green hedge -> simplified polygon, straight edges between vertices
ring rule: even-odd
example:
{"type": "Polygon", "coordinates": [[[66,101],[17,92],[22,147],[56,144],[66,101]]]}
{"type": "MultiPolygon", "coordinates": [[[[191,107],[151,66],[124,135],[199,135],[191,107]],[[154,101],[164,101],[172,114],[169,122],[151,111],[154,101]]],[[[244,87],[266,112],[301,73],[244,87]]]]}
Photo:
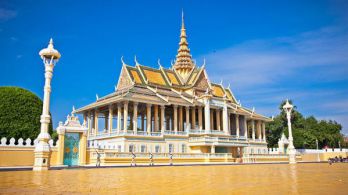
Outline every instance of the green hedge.
{"type": "MultiPolygon", "coordinates": [[[[31,92],[25,89],[17,87],[0,87],[0,137],[7,137],[8,139],[12,137],[16,138],[16,140],[20,138],[29,138],[33,140],[36,139],[40,131],[40,117],[42,113],[42,108],[43,104],[41,100],[38,96],[31,92]]],[[[49,127],[49,131],[52,136],[52,119],[49,127]]]]}

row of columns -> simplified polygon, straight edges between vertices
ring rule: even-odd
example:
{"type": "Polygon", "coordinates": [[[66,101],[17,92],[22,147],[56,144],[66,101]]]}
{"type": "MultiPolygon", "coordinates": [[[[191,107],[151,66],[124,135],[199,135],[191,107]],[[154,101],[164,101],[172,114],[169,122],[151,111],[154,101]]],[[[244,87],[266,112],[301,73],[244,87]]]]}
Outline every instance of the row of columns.
{"type": "Polygon", "coordinates": [[[252,137],[253,140],[256,140],[256,135],[258,140],[266,141],[266,140],[265,123],[261,121],[251,120],[250,123],[251,123],[252,137]]]}
{"type": "MultiPolygon", "coordinates": [[[[196,110],[198,109],[198,129],[203,131],[203,116],[202,107],[185,107],[185,125],[184,127],[183,112],[183,106],[173,105],[173,129],[175,132],[180,131],[188,131],[191,129],[196,129],[196,110]],[[190,115],[190,108],[191,110],[191,118],[190,115]]],[[[169,121],[165,119],[165,105],[158,105],[146,104],[146,117],[147,121],[145,130],[149,133],[151,133],[152,121],[151,113],[152,106],[154,110],[154,131],[164,131],[166,128],[164,120],[169,121]],[[159,115],[159,106],[160,108],[160,118],[159,115]]],[[[221,119],[221,110],[217,109],[215,110],[216,122],[216,130],[221,130],[225,132],[225,134],[231,134],[231,126],[230,113],[228,113],[227,106],[223,106],[221,119]],[[220,127],[222,122],[222,128],[220,127]]],[[[126,100],[123,104],[123,117],[122,114],[122,104],[117,104],[117,130],[119,133],[122,129],[127,132],[128,126],[128,110],[129,104],[126,100]],[[121,124],[121,118],[123,118],[123,124],[121,124]]],[[[84,115],[84,122],[87,123],[88,129],[93,130],[90,134],[98,135],[98,118],[99,112],[96,108],[92,119],[92,115],[91,111],[84,115]],[[92,121],[93,119],[93,129],[92,126],[92,121]]],[[[265,124],[259,121],[255,124],[255,120],[251,120],[251,124],[252,134],[251,138],[255,141],[256,134],[259,139],[265,140],[265,124]]],[[[213,129],[213,114],[211,114],[210,104],[206,102],[204,109],[204,121],[205,131],[208,132],[213,129]]],[[[106,129],[110,134],[112,132],[114,111],[114,105],[109,105],[108,112],[105,123],[106,129]]],[[[131,116],[132,128],[135,133],[138,129],[138,103],[133,101],[133,116],[131,116]]],[[[240,115],[235,114],[235,124],[236,136],[239,137],[241,132],[240,123],[240,115]]],[[[244,117],[243,123],[244,137],[248,138],[248,127],[246,118],[244,117]]],[[[144,127],[144,117],[142,114],[142,127],[144,127]]]]}

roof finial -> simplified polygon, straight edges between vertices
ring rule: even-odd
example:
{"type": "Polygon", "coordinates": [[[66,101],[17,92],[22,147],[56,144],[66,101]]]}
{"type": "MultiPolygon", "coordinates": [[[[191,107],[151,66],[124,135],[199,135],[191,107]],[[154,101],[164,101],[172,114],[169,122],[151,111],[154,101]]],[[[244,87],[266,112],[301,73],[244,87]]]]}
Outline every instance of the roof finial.
{"type": "Polygon", "coordinates": [[[72,109],[71,116],[74,116],[75,110],[75,106],[73,105],[72,109]]]}
{"type": "Polygon", "coordinates": [[[137,66],[138,65],[140,64],[138,63],[136,55],[135,55],[134,59],[137,66]]]}
{"type": "Polygon", "coordinates": [[[158,59],[158,64],[161,69],[162,67],[162,66],[160,62],[160,59],[158,59]]]}
{"type": "Polygon", "coordinates": [[[182,7],[182,29],[185,29],[184,20],[184,11],[182,7]]]}
{"type": "Polygon", "coordinates": [[[125,63],[123,59],[123,56],[121,56],[121,59],[122,65],[125,65],[125,63]]]}
{"type": "Polygon", "coordinates": [[[49,45],[53,47],[53,40],[54,39],[50,38],[49,45]]]}

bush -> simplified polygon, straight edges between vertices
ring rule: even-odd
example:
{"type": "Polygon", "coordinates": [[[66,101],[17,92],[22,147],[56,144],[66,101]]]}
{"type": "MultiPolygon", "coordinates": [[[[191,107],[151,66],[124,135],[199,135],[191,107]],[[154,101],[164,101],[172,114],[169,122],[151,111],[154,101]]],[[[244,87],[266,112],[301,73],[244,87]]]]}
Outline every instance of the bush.
{"type": "MultiPolygon", "coordinates": [[[[0,87],[0,137],[5,137],[9,138],[13,137],[17,139],[21,138],[25,139],[29,138],[33,140],[37,138],[37,137],[40,132],[40,117],[42,113],[43,102],[41,100],[38,96],[31,92],[22,88],[16,87],[0,87]]],[[[49,127],[49,131],[50,135],[52,135],[52,118],[49,127]]]]}

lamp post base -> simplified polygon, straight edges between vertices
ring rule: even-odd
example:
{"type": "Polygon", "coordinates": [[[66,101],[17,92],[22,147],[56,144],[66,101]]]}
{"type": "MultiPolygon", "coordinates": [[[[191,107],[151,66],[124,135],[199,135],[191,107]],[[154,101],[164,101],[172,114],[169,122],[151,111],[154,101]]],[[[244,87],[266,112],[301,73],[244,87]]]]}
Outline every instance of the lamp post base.
{"type": "Polygon", "coordinates": [[[45,142],[41,141],[36,145],[34,153],[35,157],[35,159],[33,169],[35,171],[41,171],[48,170],[50,166],[50,155],[51,153],[49,144],[45,142]]]}
{"type": "Polygon", "coordinates": [[[293,147],[293,149],[290,148],[289,153],[289,164],[296,164],[297,163],[296,160],[296,151],[293,147]]]}

